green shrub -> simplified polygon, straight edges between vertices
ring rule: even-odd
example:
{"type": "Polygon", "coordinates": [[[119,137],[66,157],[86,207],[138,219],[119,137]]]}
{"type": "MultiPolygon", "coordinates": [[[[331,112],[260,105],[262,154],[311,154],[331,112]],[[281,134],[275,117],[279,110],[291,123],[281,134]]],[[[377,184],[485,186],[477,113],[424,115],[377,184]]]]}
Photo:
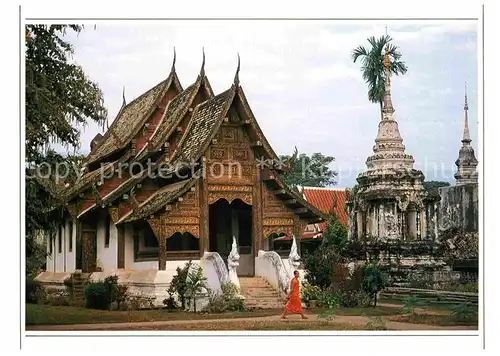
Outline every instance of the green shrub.
{"type": "Polygon", "coordinates": [[[110,302],[108,286],[101,282],[97,282],[95,283],[91,283],[86,287],[85,292],[86,308],[105,310],[109,309],[111,301],[110,302]]]}
{"type": "Polygon", "coordinates": [[[185,295],[187,298],[190,307],[192,301],[193,304],[194,312],[196,312],[196,299],[199,294],[203,293],[204,290],[207,291],[208,287],[206,283],[207,279],[203,274],[203,270],[201,266],[194,264],[192,269],[188,272],[188,276],[186,280],[186,286],[185,295]]]}
{"type": "Polygon", "coordinates": [[[333,270],[337,262],[341,262],[342,258],[336,253],[334,249],[325,245],[322,245],[312,253],[304,255],[304,265],[306,272],[306,278],[309,283],[313,285],[319,286],[322,290],[326,290],[332,284],[333,270]]]}
{"type": "Polygon", "coordinates": [[[178,266],[176,270],[177,274],[173,278],[169,286],[168,292],[170,296],[177,295],[180,301],[182,309],[185,309],[187,286],[186,282],[188,275],[189,270],[193,262],[189,261],[185,265],[182,269],[178,266]]]}
{"type": "Polygon", "coordinates": [[[455,305],[450,308],[452,321],[453,320],[459,322],[469,322],[474,319],[477,319],[478,309],[478,307],[466,302],[467,303],[463,303],[456,305],[455,305]]]}
{"type": "Polygon", "coordinates": [[[374,264],[367,263],[364,268],[364,272],[362,284],[362,287],[365,292],[370,295],[374,302],[374,306],[376,306],[377,300],[377,293],[383,289],[387,284],[387,277],[383,274],[378,266],[374,264]]]}
{"type": "Polygon", "coordinates": [[[322,292],[319,286],[312,285],[306,282],[301,289],[301,298],[305,301],[318,300],[320,295],[322,292]]]}
{"type": "Polygon", "coordinates": [[[221,284],[221,293],[214,294],[209,290],[209,300],[207,305],[205,311],[212,313],[220,313],[232,311],[244,311],[244,300],[239,297],[237,287],[232,283],[221,284]]]}
{"type": "Polygon", "coordinates": [[[175,299],[171,293],[169,293],[169,298],[167,298],[163,300],[163,304],[165,305],[168,310],[173,310],[178,308],[177,301],[176,303],[175,299]]]}
{"type": "Polygon", "coordinates": [[[348,308],[361,307],[361,308],[370,306],[371,301],[371,297],[365,292],[361,290],[347,290],[340,293],[341,305],[348,308]]]}
{"type": "Polygon", "coordinates": [[[26,278],[26,288],[25,293],[26,303],[37,304],[40,300],[42,296],[42,288],[40,283],[32,278],[28,276],[26,278]]]}
{"type": "Polygon", "coordinates": [[[318,301],[318,306],[321,307],[325,308],[334,309],[338,308],[341,304],[341,298],[338,294],[327,291],[325,291],[320,294],[318,301]]]}

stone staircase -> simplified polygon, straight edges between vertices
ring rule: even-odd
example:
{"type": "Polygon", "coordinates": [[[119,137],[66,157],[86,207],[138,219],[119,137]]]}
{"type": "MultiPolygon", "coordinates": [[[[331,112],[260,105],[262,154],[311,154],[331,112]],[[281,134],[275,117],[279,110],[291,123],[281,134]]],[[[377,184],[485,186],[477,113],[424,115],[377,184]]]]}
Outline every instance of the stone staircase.
{"type": "Polygon", "coordinates": [[[85,297],[84,292],[85,288],[89,282],[90,277],[91,273],[82,273],[79,271],[73,273],[70,281],[71,289],[71,296],[74,302],[78,303],[85,304],[85,297]]]}
{"type": "Polygon", "coordinates": [[[266,280],[260,277],[239,277],[239,280],[241,289],[241,293],[245,298],[245,307],[249,309],[279,309],[284,308],[285,300],[281,298],[276,290],[268,284],[266,280]]]}

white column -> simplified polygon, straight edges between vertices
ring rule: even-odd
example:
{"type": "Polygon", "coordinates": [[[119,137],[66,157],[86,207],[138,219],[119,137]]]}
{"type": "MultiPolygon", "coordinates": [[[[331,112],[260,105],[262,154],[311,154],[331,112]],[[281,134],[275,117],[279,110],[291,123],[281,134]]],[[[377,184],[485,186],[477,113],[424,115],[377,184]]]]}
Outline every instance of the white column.
{"type": "Polygon", "coordinates": [[[363,212],[361,211],[357,211],[357,238],[359,239],[362,237],[363,233],[363,212]]]}
{"type": "Polygon", "coordinates": [[[379,224],[379,231],[378,233],[379,237],[385,237],[385,219],[384,204],[382,204],[381,206],[380,204],[379,218],[378,216],[379,224]]]}
{"type": "Polygon", "coordinates": [[[426,208],[424,208],[424,209],[420,211],[420,224],[421,238],[423,238],[427,237],[426,216],[426,208]]]}

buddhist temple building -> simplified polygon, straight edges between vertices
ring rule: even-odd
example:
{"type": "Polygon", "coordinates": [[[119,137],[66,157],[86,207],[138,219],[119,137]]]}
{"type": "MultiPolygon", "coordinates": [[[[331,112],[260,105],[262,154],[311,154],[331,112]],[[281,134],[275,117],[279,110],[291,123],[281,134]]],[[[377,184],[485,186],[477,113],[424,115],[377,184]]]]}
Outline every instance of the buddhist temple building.
{"type": "Polygon", "coordinates": [[[424,175],[421,171],[414,169],[414,157],[405,152],[405,147],[394,114],[395,110],[392,101],[391,94],[390,61],[387,50],[384,58],[385,76],[385,90],[381,120],[378,126],[378,131],[373,149],[373,153],[366,161],[367,170],[359,174],[357,181],[358,185],[350,194],[348,206],[349,214],[349,239],[365,239],[375,241],[385,241],[398,239],[407,240],[434,238],[437,234],[437,199],[429,196],[423,185],[424,175]]]}
{"type": "Polygon", "coordinates": [[[238,275],[253,276],[258,252],[273,249],[269,239],[279,235],[300,236],[306,225],[324,222],[329,217],[284,182],[283,176],[292,162],[280,162],[257,122],[239,80],[240,63],[239,59],[233,82],[227,90],[215,95],[205,72],[205,54],[196,82],[184,88],[177,75],[174,61],[167,77],[149,90],[128,103],[123,98],[123,104],[116,118],[104,135],[98,134],[91,144],[91,151],[83,162],[82,176],[62,192],[66,206],[66,220],[56,237],[49,242],[50,255],[47,260],[47,270],[54,272],[128,270],[172,270],[189,260],[198,260],[207,252],[217,252],[225,262],[231,250],[234,235],[237,242],[239,257],[238,275]]]}
{"type": "Polygon", "coordinates": [[[478,183],[478,175],[477,168],[478,162],[475,156],[474,150],[471,144],[472,141],[470,137],[468,118],[468,111],[467,92],[465,93],[464,112],[464,129],[462,141],[462,146],[459,151],[459,156],[455,163],[457,167],[457,171],[454,176],[456,180],[456,185],[473,184],[478,183]]]}

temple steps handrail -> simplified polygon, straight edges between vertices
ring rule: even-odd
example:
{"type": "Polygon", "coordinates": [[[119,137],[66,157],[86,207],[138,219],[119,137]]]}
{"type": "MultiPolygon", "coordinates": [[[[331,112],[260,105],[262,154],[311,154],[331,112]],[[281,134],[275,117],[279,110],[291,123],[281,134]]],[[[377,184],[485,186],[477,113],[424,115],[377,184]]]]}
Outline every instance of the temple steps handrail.
{"type": "Polygon", "coordinates": [[[281,257],[274,251],[266,251],[260,250],[256,259],[255,268],[255,275],[264,278],[273,288],[279,292],[280,296],[285,297],[288,295],[289,288],[291,277],[281,257]]]}

